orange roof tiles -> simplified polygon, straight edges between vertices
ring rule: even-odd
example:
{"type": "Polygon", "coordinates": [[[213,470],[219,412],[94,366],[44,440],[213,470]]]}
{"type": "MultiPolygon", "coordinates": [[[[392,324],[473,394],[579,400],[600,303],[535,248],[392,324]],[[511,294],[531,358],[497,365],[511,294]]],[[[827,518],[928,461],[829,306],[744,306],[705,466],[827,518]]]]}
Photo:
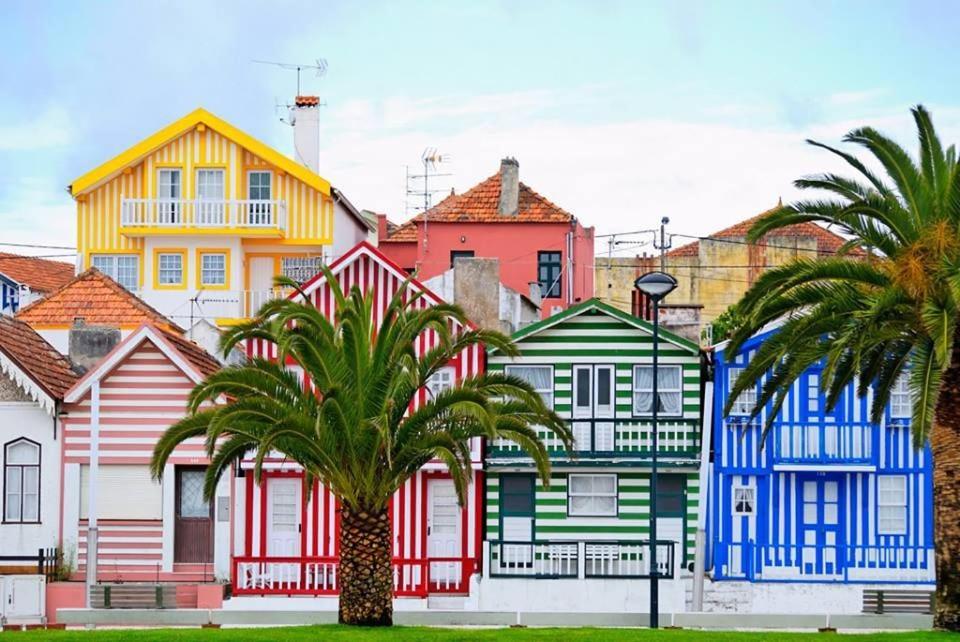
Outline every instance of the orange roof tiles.
{"type": "Polygon", "coordinates": [[[73,279],[75,271],[74,265],[63,262],[0,252],[0,273],[21,284],[28,286],[31,290],[44,293],[53,291],[73,279]]]}
{"type": "Polygon", "coordinates": [[[158,328],[166,339],[205,377],[217,372],[222,367],[219,361],[198,344],[180,335],[162,328],[158,328]]]}
{"type": "Polygon", "coordinates": [[[71,369],[69,361],[54,348],[27,324],[6,316],[0,316],[0,351],[16,363],[19,368],[54,399],[62,399],[65,392],[74,384],[79,376],[71,369]]]}
{"type": "Polygon", "coordinates": [[[315,106],[319,105],[319,96],[312,96],[298,95],[295,99],[295,106],[315,106]]]}
{"type": "MultiPolygon", "coordinates": [[[[848,240],[821,226],[811,222],[804,222],[769,232],[765,235],[763,239],[786,238],[815,238],[817,243],[818,255],[834,255],[848,240]]],[[[751,227],[760,219],[775,210],[771,209],[710,235],[710,239],[745,239],[751,227]]],[[[699,255],[699,241],[695,241],[667,252],[668,257],[693,257],[699,255]]],[[[857,256],[862,254],[861,250],[854,249],[850,254],[857,256]]]]}
{"type": "MultiPolygon", "coordinates": [[[[518,214],[514,215],[501,215],[498,211],[501,183],[501,174],[497,173],[481,182],[462,194],[451,194],[425,213],[429,222],[510,223],[570,223],[574,216],[553,203],[520,181],[518,214]]],[[[421,213],[400,227],[385,240],[389,242],[416,241],[416,222],[422,221],[425,215],[421,213]]]]}
{"type": "Polygon", "coordinates": [[[178,326],[112,279],[94,268],[90,268],[46,297],[23,308],[17,313],[16,318],[35,327],[48,326],[72,326],[76,318],[82,318],[87,325],[138,326],[145,322],[168,328],[180,333],[184,330],[178,326]]]}

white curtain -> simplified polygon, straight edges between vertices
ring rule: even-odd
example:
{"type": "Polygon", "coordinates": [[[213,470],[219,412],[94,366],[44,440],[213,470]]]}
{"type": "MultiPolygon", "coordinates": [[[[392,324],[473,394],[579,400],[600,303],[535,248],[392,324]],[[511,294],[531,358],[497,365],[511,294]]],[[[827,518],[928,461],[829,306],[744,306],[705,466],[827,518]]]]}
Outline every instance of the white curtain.
{"type": "Polygon", "coordinates": [[[651,412],[653,396],[652,394],[653,378],[653,369],[650,367],[639,367],[634,369],[634,410],[635,414],[643,414],[651,412]]]}
{"type": "Polygon", "coordinates": [[[552,369],[548,366],[509,366],[506,370],[506,374],[520,378],[530,384],[535,390],[539,391],[545,403],[549,408],[553,408],[553,392],[552,369]]]}

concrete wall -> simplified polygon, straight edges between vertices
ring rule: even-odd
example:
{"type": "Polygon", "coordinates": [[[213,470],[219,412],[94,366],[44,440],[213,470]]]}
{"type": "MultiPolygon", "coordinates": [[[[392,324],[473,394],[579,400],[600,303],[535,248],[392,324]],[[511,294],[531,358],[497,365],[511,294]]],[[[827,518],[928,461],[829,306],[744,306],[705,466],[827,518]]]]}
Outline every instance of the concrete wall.
{"type": "MultiPolygon", "coordinates": [[[[649,580],[625,579],[536,579],[483,577],[477,584],[478,607],[481,611],[544,612],[573,613],[649,613],[649,580]]],[[[685,598],[684,581],[679,580],[661,580],[659,584],[659,603],[661,612],[681,612],[685,610],[685,598]]]]}
{"type": "Polygon", "coordinates": [[[334,222],[333,243],[329,250],[332,254],[331,261],[344,254],[358,243],[365,240],[375,241],[376,234],[360,223],[338,200],[334,199],[334,222]]]}

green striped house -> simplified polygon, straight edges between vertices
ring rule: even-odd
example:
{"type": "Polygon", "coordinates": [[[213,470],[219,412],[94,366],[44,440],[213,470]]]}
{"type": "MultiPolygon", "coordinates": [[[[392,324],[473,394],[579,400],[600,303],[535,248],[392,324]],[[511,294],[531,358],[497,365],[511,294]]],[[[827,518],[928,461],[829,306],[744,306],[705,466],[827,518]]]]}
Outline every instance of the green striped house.
{"type": "MultiPolygon", "coordinates": [[[[572,457],[553,434],[545,430],[540,435],[552,456],[552,479],[548,490],[536,482],[530,458],[509,442],[489,442],[486,454],[486,529],[491,574],[549,577],[584,577],[640,576],[649,571],[643,542],[648,540],[650,528],[650,476],[652,389],[652,325],[593,298],[512,335],[522,355],[512,359],[492,350],[488,355],[487,371],[505,371],[528,381],[561,416],[570,421],[577,443],[572,457]]],[[[673,563],[684,568],[692,561],[700,490],[698,486],[701,415],[701,355],[698,345],[661,329],[659,361],[658,540],[674,540],[673,563]]],[[[658,549],[658,558],[668,554],[658,549]]]]}

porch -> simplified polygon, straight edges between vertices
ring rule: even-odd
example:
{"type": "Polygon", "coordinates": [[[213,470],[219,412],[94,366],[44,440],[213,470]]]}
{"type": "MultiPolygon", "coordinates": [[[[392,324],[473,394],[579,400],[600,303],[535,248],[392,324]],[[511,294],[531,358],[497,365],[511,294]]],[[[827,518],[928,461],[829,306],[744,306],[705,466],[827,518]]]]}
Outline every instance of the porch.
{"type": "Polygon", "coordinates": [[[185,233],[236,234],[243,236],[277,238],[284,236],[287,226],[287,208],[285,200],[184,199],[145,198],[123,198],[121,202],[120,232],[130,236],[165,235],[185,233]]]}
{"type": "MultiPolygon", "coordinates": [[[[566,579],[642,579],[652,577],[650,546],[650,540],[623,540],[595,541],[543,540],[530,542],[491,540],[484,543],[485,557],[488,561],[486,576],[501,578],[566,579]]],[[[676,542],[669,540],[657,540],[655,572],[660,579],[672,579],[680,575],[675,554],[676,542]]]]}

